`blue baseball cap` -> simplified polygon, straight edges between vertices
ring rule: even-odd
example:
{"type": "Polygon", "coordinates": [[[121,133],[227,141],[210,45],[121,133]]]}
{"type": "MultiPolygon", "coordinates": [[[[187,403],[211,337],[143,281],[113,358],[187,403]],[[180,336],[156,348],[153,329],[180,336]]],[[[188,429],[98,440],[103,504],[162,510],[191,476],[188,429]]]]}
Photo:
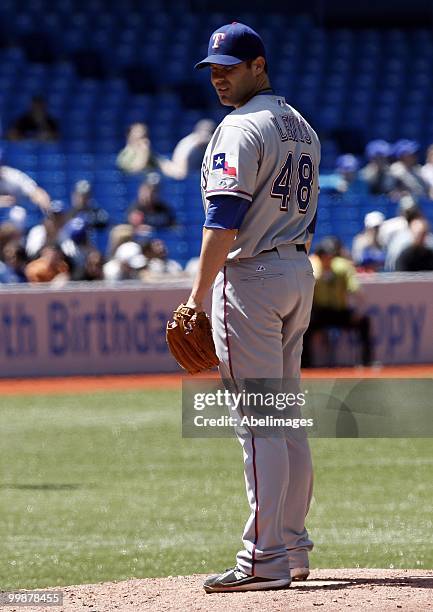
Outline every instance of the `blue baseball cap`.
{"type": "Polygon", "coordinates": [[[368,159],[373,159],[377,157],[383,157],[385,158],[391,156],[391,145],[387,141],[380,139],[376,139],[371,141],[367,144],[365,152],[368,159]]]}
{"type": "Polygon", "coordinates": [[[264,44],[258,33],[248,26],[237,22],[233,22],[217,29],[210,37],[208,48],[208,56],[194,66],[197,70],[212,64],[218,64],[228,66],[235,65],[248,60],[254,59],[260,56],[265,57],[265,51],[264,44]]]}
{"type": "Polygon", "coordinates": [[[413,140],[405,139],[400,139],[394,144],[393,151],[394,156],[398,159],[405,155],[409,155],[417,153],[419,150],[420,146],[418,142],[413,140]]]}
{"type": "Polygon", "coordinates": [[[359,163],[357,159],[354,155],[350,154],[345,154],[339,156],[336,161],[336,169],[340,171],[347,172],[357,172],[359,168],[359,163]]]}

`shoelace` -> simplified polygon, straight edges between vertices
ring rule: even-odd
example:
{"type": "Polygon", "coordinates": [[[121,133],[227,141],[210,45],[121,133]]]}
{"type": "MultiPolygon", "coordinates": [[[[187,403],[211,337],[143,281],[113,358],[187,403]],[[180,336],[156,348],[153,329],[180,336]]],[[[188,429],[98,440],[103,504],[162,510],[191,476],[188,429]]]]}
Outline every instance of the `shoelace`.
{"type": "Polygon", "coordinates": [[[241,578],[249,576],[246,574],[236,566],[228,568],[226,568],[224,572],[224,574],[230,571],[232,571],[237,579],[240,578],[241,578]]]}

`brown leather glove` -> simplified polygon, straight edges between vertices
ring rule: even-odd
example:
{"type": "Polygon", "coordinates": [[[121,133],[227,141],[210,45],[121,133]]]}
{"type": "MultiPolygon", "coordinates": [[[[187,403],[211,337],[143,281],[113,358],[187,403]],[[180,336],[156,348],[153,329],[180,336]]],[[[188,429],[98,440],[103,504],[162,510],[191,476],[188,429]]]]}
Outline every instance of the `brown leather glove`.
{"type": "Polygon", "coordinates": [[[193,374],[213,368],[219,364],[219,360],[216,354],[211,327],[208,316],[205,312],[196,313],[194,309],[181,304],[174,312],[173,320],[167,322],[166,333],[166,338],[169,349],[175,359],[180,366],[191,374],[193,374]]]}

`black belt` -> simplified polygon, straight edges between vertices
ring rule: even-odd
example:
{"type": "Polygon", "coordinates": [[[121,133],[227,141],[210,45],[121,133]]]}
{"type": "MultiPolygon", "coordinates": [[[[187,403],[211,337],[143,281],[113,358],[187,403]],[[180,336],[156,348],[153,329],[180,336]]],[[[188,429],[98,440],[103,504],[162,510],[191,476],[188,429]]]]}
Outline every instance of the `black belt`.
{"type": "MultiPolygon", "coordinates": [[[[296,251],[305,253],[307,252],[306,249],[305,244],[296,244],[296,251]]],[[[260,253],[259,254],[263,253],[272,252],[278,252],[278,247],[274,247],[274,248],[266,250],[264,250],[260,253]]]]}

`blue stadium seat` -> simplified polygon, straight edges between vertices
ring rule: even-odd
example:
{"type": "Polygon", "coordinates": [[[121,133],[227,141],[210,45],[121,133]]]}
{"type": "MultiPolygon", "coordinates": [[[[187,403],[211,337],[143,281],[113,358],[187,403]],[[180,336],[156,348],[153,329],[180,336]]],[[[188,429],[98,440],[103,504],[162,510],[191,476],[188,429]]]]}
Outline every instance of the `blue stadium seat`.
{"type": "Polygon", "coordinates": [[[38,161],[38,156],[34,153],[28,153],[24,151],[20,150],[15,150],[8,146],[6,150],[5,156],[7,165],[18,168],[25,172],[33,172],[37,171],[38,161]]]}

